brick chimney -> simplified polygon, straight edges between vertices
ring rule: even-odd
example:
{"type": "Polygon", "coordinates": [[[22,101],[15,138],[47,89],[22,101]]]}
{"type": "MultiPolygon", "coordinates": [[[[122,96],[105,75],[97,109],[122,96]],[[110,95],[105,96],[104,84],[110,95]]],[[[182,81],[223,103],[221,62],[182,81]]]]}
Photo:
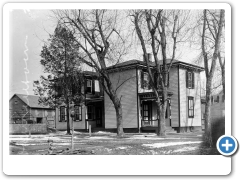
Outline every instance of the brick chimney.
{"type": "MultiPolygon", "coordinates": [[[[147,53],[147,57],[150,62],[153,62],[152,55],[151,53],[147,53]]],[[[144,59],[144,54],[143,56],[143,61],[144,59]]]]}
{"type": "Polygon", "coordinates": [[[148,56],[148,60],[151,62],[153,62],[152,58],[152,54],[150,53],[148,53],[147,56],[148,56]]]}

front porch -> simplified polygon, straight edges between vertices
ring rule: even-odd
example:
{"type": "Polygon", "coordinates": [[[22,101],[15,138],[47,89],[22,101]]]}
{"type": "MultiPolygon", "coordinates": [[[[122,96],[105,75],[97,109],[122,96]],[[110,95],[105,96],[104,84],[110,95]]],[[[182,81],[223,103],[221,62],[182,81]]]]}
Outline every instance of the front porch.
{"type": "MultiPolygon", "coordinates": [[[[143,133],[145,131],[148,132],[154,132],[157,130],[159,118],[157,114],[157,106],[156,99],[154,93],[150,92],[148,93],[143,93],[139,94],[140,104],[140,115],[141,125],[140,129],[143,133]]],[[[174,132],[174,130],[171,126],[171,97],[172,93],[170,92],[169,91],[168,95],[166,112],[165,113],[165,118],[166,132],[174,132]]]]}

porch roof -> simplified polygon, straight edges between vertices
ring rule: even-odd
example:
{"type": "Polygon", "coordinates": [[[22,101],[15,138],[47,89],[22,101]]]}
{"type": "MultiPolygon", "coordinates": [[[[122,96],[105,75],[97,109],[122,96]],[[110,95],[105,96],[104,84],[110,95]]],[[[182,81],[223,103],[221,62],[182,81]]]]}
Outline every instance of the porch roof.
{"type": "MultiPolygon", "coordinates": [[[[142,99],[155,99],[156,97],[154,93],[155,92],[146,92],[142,93],[139,93],[139,97],[142,99]]],[[[172,93],[174,92],[168,91],[167,95],[168,93],[168,97],[170,97],[174,94],[172,93]]],[[[161,91],[160,94],[161,96],[161,91]]]]}

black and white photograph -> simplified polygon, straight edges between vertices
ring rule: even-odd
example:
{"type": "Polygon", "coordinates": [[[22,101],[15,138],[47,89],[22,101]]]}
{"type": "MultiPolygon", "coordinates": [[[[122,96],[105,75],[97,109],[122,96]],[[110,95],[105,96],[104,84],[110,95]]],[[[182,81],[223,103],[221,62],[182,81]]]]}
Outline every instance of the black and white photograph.
{"type": "MultiPolygon", "coordinates": [[[[225,70],[225,55],[226,57],[226,67],[230,67],[229,48],[224,47],[232,43],[228,35],[231,18],[231,11],[227,5],[203,5],[196,8],[179,6],[150,6],[131,6],[126,8],[127,4],[118,7],[113,5],[107,7],[94,5],[91,9],[91,4],[86,7],[80,3],[70,8],[66,6],[45,8],[48,4],[27,9],[13,5],[7,8],[8,14],[8,33],[9,93],[8,97],[9,107],[8,117],[5,122],[9,128],[7,143],[8,155],[11,159],[24,157],[33,158],[56,158],[60,160],[68,155],[75,159],[90,158],[92,163],[95,157],[117,158],[121,157],[125,158],[132,157],[139,159],[149,157],[152,161],[155,156],[160,160],[163,156],[165,162],[175,157],[191,157],[205,158],[209,157],[214,158],[223,157],[216,146],[219,138],[229,132],[224,117],[231,117],[231,108],[225,111],[225,101],[231,105],[231,80],[225,82],[225,72],[230,74],[232,69],[225,70]]],[[[226,151],[233,146],[227,140],[224,146],[226,151]]],[[[96,167],[101,166],[98,162],[96,167]]]]}

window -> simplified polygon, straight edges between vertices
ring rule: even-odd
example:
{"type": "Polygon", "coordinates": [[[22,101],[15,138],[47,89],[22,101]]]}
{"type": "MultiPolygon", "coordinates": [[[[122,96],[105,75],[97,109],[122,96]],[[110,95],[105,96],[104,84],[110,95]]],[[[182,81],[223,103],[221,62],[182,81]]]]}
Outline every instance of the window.
{"type": "Polygon", "coordinates": [[[222,102],[226,101],[225,100],[225,96],[223,94],[222,96],[222,102]]]}
{"type": "Polygon", "coordinates": [[[194,88],[194,73],[189,71],[187,71],[186,74],[186,84],[187,88],[192,89],[194,88]]]}
{"type": "Polygon", "coordinates": [[[188,97],[188,117],[190,118],[194,118],[194,98],[192,97],[188,97]]]}
{"type": "Polygon", "coordinates": [[[63,107],[62,105],[60,108],[60,122],[65,121],[65,115],[66,117],[65,113],[66,115],[65,109],[64,105],[63,107]]]}
{"type": "Polygon", "coordinates": [[[91,79],[90,81],[89,78],[86,83],[86,93],[88,94],[92,94],[93,90],[92,92],[93,88],[93,84],[91,79]]]}
{"type": "Polygon", "coordinates": [[[144,89],[150,89],[150,87],[149,84],[150,86],[149,81],[149,76],[147,72],[142,71],[141,76],[141,87],[144,89]]]}
{"type": "Polygon", "coordinates": [[[219,103],[219,96],[217,96],[217,100],[216,98],[215,102],[219,103]]]}
{"type": "Polygon", "coordinates": [[[37,124],[42,124],[42,118],[37,118],[37,124]]]}
{"type": "Polygon", "coordinates": [[[93,110],[93,106],[89,105],[88,107],[87,105],[87,111],[86,115],[87,115],[86,119],[91,120],[93,120],[94,111],[93,110]]]}
{"type": "Polygon", "coordinates": [[[74,108],[74,114],[75,116],[74,120],[77,121],[81,121],[82,119],[82,107],[81,107],[77,105],[75,105],[74,108]]]}

